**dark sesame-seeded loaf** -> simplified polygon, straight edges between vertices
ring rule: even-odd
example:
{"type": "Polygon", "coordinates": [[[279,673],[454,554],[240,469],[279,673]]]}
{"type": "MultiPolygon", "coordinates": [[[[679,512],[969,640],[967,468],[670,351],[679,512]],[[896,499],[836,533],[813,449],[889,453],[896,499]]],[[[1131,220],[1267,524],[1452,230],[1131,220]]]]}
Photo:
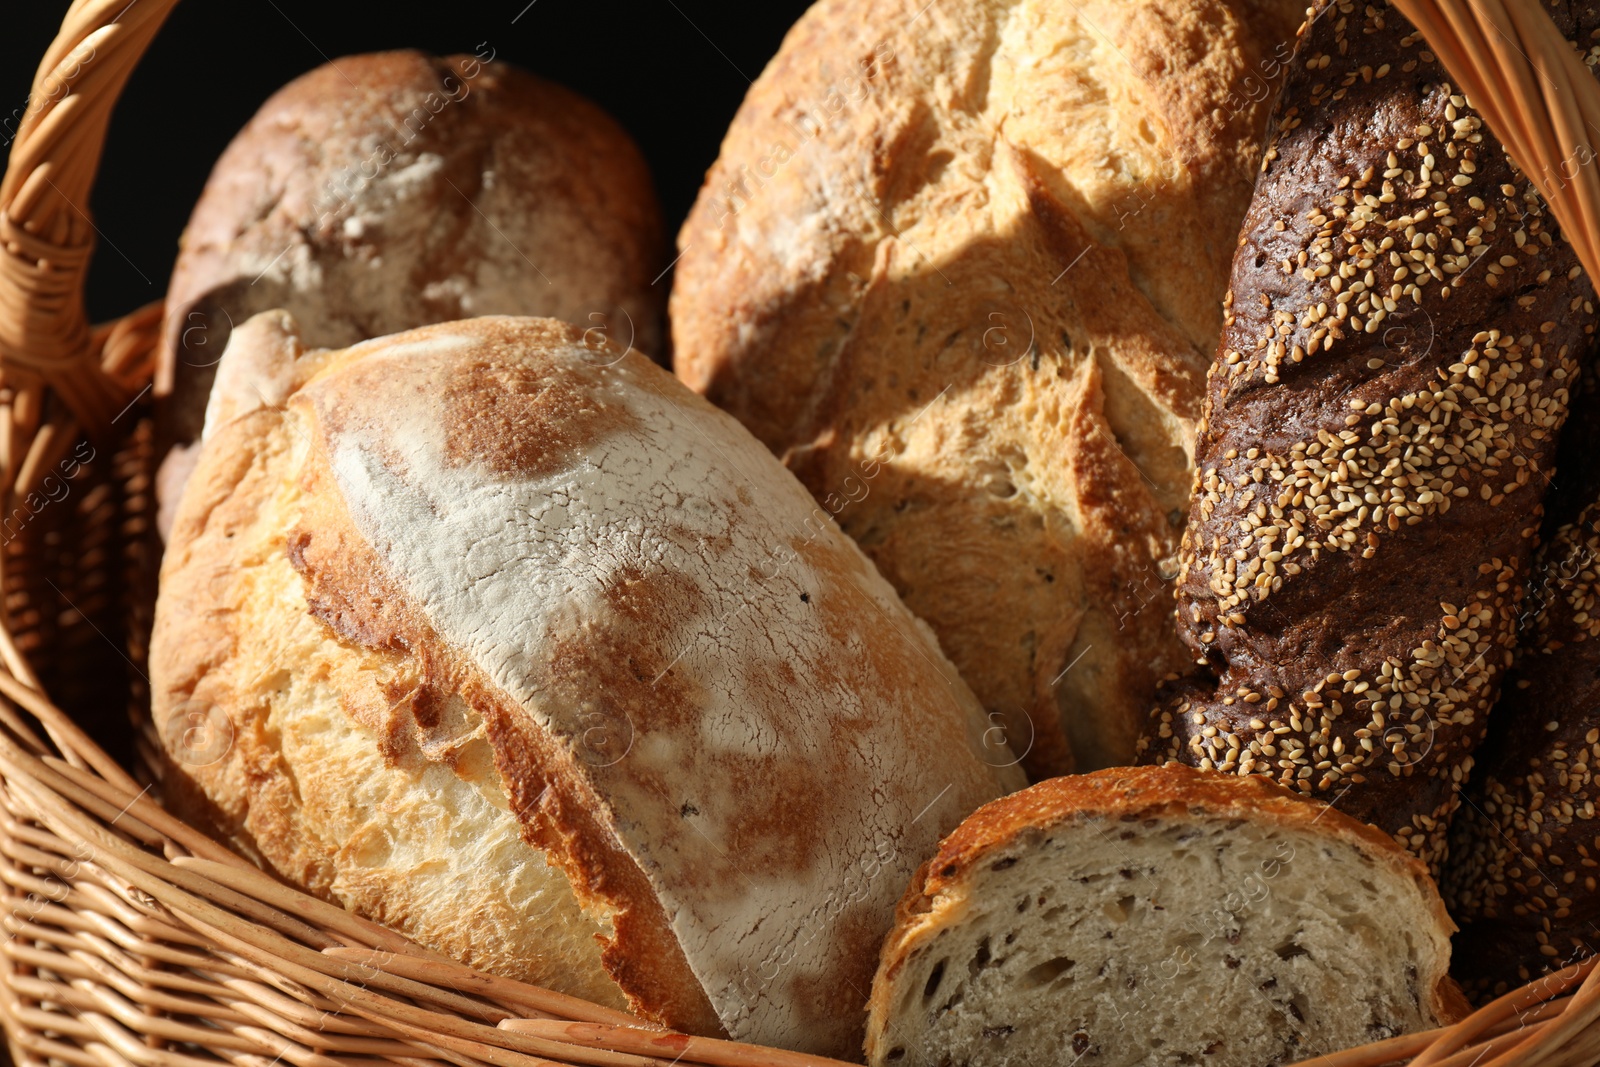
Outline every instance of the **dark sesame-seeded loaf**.
{"type": "MultiPolygon", "coordinates": [[[[1407,22],[1386,5],[1339,0],[1317,5],[1278,102],[1271,142],[1236,254],[1223,339],[1210,374],[1178,591],[1179,632],[1210,672],[1185,681],[1154,711],[1141,745],[1144,761],[1174,759],[1230,773],[1268,775],[1381,827],[1432,864],[1442,856],[1448,822],[1515,643],[1516,618],[1570,384],[1594,331],[1593,291],[1529,182],[1517,172],[1407,22]]],[[[1551,10],[1571,38],[1600,26],[1593,4],[1551,10]]]]}
{"type": "Polygon", "coordinates": [[[1385,834],[1260,778],[1225,777],[1174,764],[1056,778],[983,806],[942,842],[938,854],[918,872],[901,903],[873,985],[867,1040],[868,1061],[876,1067],[1081,1063],[1113,1067],[1246,1067],[1291,1062],[1451,1021],[1465,1005],[1447,973],[1452,925],[1423,866],[1385,834]]]}
{"type": "Polygon", "coordinates": [[[1559,452],[1558,475],[1550,494],[1549,539],[1540,549],[1525,608],[1517,658],[1491,722],[1480,765],[1463,796],[1464,804],[1454,822],[1443,886],[1452,914],[1463,927],[1456,939],[1457,974],[1475,995],[1494,995],[1600,948],[1600,822],[1595,809],[1600,790],[1594,774],[1600,766],[1600,484],[1600,387],[1586,374],[1559,452]]]}
{"type": "Polygon", "coordinates": [[[682,233],[671,304],[676,371],[775,450],[926,621],[1034,775],[1128,763],[1158,680],[1187,661],[1170,619],[1170,589],[1191,470],[1189,455],[1238,226],[1250,197],[1272,92],[1291,53],[1305,0],[848,0],[821,0],[801,18],[744,101],[682,233]]]}

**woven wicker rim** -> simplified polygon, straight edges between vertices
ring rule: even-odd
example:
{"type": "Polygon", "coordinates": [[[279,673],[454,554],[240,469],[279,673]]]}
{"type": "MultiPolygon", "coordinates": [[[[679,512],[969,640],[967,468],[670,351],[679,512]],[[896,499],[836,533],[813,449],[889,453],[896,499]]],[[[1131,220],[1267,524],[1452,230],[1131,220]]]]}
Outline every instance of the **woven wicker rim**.
{"type": "MultiPolygon", "coordinates": [[[[244,1067],[359,1067],[363,1064],[635,1067],[701,1064],[719,1067],[823,1067],[839,1061],[664,1031],[617,1011],[464,967],[390,931],[280,883],[162,810],[128,774],[46,696],[21,642],[10,589],[27,557],[0,552],[7,616],[0,626],[0,879],[7,941],[0,953],[0,1019],[19,1067],[57,1062],[82,1067],[205,1067],[222,1060],[244,1067]]],[[[90,329],[81,294],[95,230],[86,210],[113,104],[176,0],[75,0],[41,64],[0,190],[0,486],[0,515],[27,500],[79,441],[115,442],[117,424],[148,392],[161,306],[150,305],[106,327],[90,329]]],[[[1588,132],[1600,133],[1600,86],[1535,0],[1390,0],[1416,27],[1547,200],[1592,277],[1600,277],[1600,180],[1588,132]]],[[[1589,959],[1506,995],[1456,1025],[1304,1061],[1322,1067],[1369,1067],[1408,1061],[1412,1067],[1576,1067],[1600,1062],[1600,965],[1589,959]]]]}

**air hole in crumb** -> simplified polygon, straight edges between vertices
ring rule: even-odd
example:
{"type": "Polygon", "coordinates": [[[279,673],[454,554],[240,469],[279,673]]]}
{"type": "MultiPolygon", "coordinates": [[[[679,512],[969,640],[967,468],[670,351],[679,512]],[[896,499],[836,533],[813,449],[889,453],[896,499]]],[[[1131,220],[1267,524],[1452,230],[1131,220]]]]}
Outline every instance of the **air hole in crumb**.
{"type": "Polygon", "coordinates": [[[906,1050],[902,1047],[894,1047],[886,1054],[886,1059],[890,1061],[896,1061],[901,1059],[906,1055],[906,1050]]]}
{"type": "Polygon", "coordinates": [[[1130,895],[1121,897],[1116,902],[1108,902],[1102,910],[1105,916],[1113,922],[1119,925],[1127,921],[1136,902],[1136,898],[1130,895]]]}
{"type": "Polygon", "coordinates": [[[1017,495],[1018,490],[1014,483],[1008,478],[997,476],[990,479],[986,485],[987,491],[993,496],[999,499],[1008,499],[1017,495]]]}
{"type": "Polygon", "coordinates": [[[968,967],[969,976],[974,976],[980,971],[990,965],[992,958],[989,936],[985,936],[979,945],[968,967]]]}
{"type": "Polygon", "coordinates": [[[1022,975],[1020,984],[1023,989],[1032,989],[1052,983],[1075,966],[1075,961],[1064,957],[1056,957],[1030,968],[1022,975]]]}
{"type": "Polygon", "coordinates": [[[1308,1009],[1308,998],[1303,994],[1295,994],[1291,998],[1287,1007],[1288,1012],[1297,1022],[1305,1022],[1305,1013],[1308,1009]]]}
{"type": "Polygon", "coordinates": [[[923,995],[924,999],[931,999],[937,991],[942,981],[948,960],[941,959],[934,967],[925,986],[923,995]]]}
{"type": "Polygon", "coordinates": [[[1016,857],[1011,857],[1000,860],[990,866],[990,870],[996,872],[1005,870],[1015,865],[1018,861],[1016,857]]]}
{"type": "Polygon", "coordinates": [[[1291,940],[1278,946],[1274,951],[1282,961],[1309,955],[1309,951],[1298,943],[1291,940]]]}

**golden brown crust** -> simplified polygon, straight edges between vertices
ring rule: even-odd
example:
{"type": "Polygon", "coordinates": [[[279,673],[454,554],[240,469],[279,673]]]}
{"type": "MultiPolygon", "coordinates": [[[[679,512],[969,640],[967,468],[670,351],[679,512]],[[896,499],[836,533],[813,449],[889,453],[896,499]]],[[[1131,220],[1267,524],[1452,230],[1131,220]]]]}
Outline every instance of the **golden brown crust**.
{"type": "Polygon", "coordinates": [[[626,132],[601,109],[573,92],[501,62],[484,46],[477,54],[437,58],[411,50],[345,56],[297,78],[268,99],[220,157],[186,227],[168,293],[157,377],[157,394],[174,393],[162,412],[170,438],[183,443],[196,438],[212,373],[232,328],[256,313],[278,306],[295,313],[310,346],[336,347],[422,325],[488,314],[544,315],[579,323],[660,358],[663,339],[662,295],[650,285],[662,266],[663,232],[648,167],[626,132]]]}
{"type": "MultiPolygon", "coordinates": [[[[1389,836],[1318,801],[1305,799],[1264,778],[1239,778],[1199,771],[1181,764],[1171,763],[1158,767],[1110,768],[1089,774],[1056,777],[982,806],[941,842],[939,852],[929,863],[929,877],[921,892],[929,898],[954,885],[988,853],[1011,843],[1020,833],[1092,814],[1112,819],[1197,813],[1243,817],[1294,828],[1316,825],[1323,831],[1382,855],[1387,863],[1422,885],[1432,887],[1426,868],[1389,836]]],[[[1442,925],[1451,925],[1441,902],[1436,913],[1442,925]]]]}
{"type": "Polygon", "coordinates": [[[1004,744],[991,745],[980,709],[928,634],[785,470],[738,425],[636,353],[586,347],[583,329],[547,320],[491,318],[432,326],[334,352],[300,353],[281,311],[242,325],[222,367],[195,484],[174,526],[152,655],[156,721],[171,724],[187,704],[204,700],[233,722],[241,742],[216,763],[178,769],[198,780],[231,834],[288,876],[352,907],[504,968],[509,946],[582,958],[538,961],[548,981],[582,979],[625,994],[642,1014],[680,1028],[841,1054],[859,1044],[864,991],[899,888],[915,861],[972,807],[1023,783],[1004,744]],[[510,840],[452,898],[423,892],[369,857],[405,850],[419,879],[496,832],[510,840]],[[547,864],[564,880],[500,899],[498,878],[547,864]],[[513,906],[564,892],[544,930],[527,928],[513,906]],[[428,839],[431,792],[470,814],[428,839]],[[507,911],[501,932],[474,913],[507,911]]]}
{"type": "MultiPolygon", "coordinates": [[[[476,965],[619,1007],[629,1003],[645,1017],[711,1034],[721,1030],[643,878],[616,846],[575,851],[572,841],[603,842],[609,833],[583,806],[526,790],[527,776],[559,777],[560,760],[538,732],[518,733],[515,753],[500,751],[511,731],[503,697],[474,666],[449,650],[412,606],[338,504],[328,469],[313,453],[303,461],[292,489],[282,482],[297,449],[310,444],[283,405],[331,362],[329,353],[302,351],[287,316],[272,313],[241,325],[212,404],[219,417],[182,500],[168,550],[151,657],[153,717],[167,745],[166,802],[290,881],[476,965]],[[390,835],[404,838],[416,822],[443,814],[408,795],[407,782],[437,788],[429,765],[440,766],[503,803],[522,825],[521,836],[556,863],[608,944],[585,951],[581,924],[561,933],[577,945],[540,935],[549,919],[536,899],[559,891],[519,876],[517,867],[541,864],[540,853],[501,846],[487,855],[514,893],[498,898],[481,871],[467,871],[458,913],[442,911],[418,873],[440,862],[368,859],[390,835]],[[297,670],[301,677],[331,674],[339,710],[371,733],[380,760],[366,766],[346,747],[331,743],[299,756],[289,688],[297,670]],[[322,781],[380,769],[393,779],[381,810],[349,818],[331,805],[322,781]],[[606,956],[648,951],[656,970],[625,985],[599,969],[606,956]],[[180,730],[196,727],[229,743],[214,751],[192,751],[180,730]],[[303,599],[304,615],[274,611],[274,588],[303,599]],[[326,624],[325,637],[306,640],[305,620],[326,624]],[[486,728],[463,730],[463,704],[486,728]]],[[[483,839],[507,833],[479,816],[474,829],[483,839]]],[[[579,923],[572,907],[555,906],[556,922],[579,923]]],[[[562,787],[582,797],[583,781],[568,773],[562,787]]],[[[302,717],[319,709],[297,702],[302,717]]]]}
{"type": "Polygon", "coordinates": [[[922,0],[822,1],[801,18],[740,109],[682,233],[671,302],[677,374],[741,420],[789,465],[931,627],[1034,774],[1127,762],[1154,682],[1184,660],[1165,610],[1189,472],[1187,453],[1235,236],[1254,176],[1258,136],[1273,82],[1292,46],[1295,2],[1204,0],[1062,4],[965,0],[924,11],[922,0]]]}
{"type": "MultiPolygon", "coordinates": [[[[608,806],[553,738],[526,722],[526,715],[468,658],[445,642],[388,574],[382,560],[351,526],[332,485],[318,493],[316,483],[330,478],[325,468],[304,473],[312,502],[288,538],[286,549],[305,583],[306,608],[353,644],[377,650],[399,650],[414,662],[413,683],[388,693],[393,706],[407,706],[411,722],[368,723],[381,729],[380,742],[399,748],[396,726],[427,729],[439,725],[439,708],[457,694],[483,718],[495,765],[525,840],[551,858],[566,876],[582,905],[606,913],[613,931],[603,946],[602,961],[634,1011],[646,1018],[687,1032],[725,1036],[725,1031],[691,970],[652,886],[601,816],[608,806]]],[[[290,841],[256,841],[266,854],[282,854],[290,841]]]]}

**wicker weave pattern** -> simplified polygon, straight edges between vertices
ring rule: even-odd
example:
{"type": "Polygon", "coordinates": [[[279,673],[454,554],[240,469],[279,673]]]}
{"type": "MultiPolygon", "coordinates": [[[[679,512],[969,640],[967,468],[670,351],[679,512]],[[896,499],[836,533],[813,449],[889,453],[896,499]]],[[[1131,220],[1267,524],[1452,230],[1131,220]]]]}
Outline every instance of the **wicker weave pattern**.
{"type": "MultiPolygon", "coordinates": [[[[279,882],[169,815],[70,717],[41,695],[48,681],[109,658],[96,620],[129,607],[148,566],[150,434],[145,401],[161,308],[151,305],[104,329],[88,327],[81,292],[95,229],[85,211],[113,102],[176,0],[75,0],[34,81],[34,92],[0,190],[0,787],[0,914],[8,937],[0,957],[0,1019],[19,1067],[56,1063],[96,1067],[273,1067],[358,1067],[362,1064],[635,1067],[696,1063],[724,1067],[819,1067],[836,1061],[665,1032],[606,1008],[472,970],[279,882]],[[40,495],[54,475],[67,493],[40,495]]],[[[1600,89],[1539,8],[1539,0],[1393,0],[1417,25],[1553,206],[1593,276],[1600,265],[1600,186],[1584,131],[1600,129],[1600,89]]],[[[1508,995],[1457,1026],[1307,1061],[1326,1067],[1525,1065],[1572,1067],[1600,1062],[1600,968],[1591,960],[1508,995]]]]}
{"type": "Polygon", "coordinates": [[[1420,30],[1475,109],[1479,110],[1511,155],[1551,207],[1591,279],[1600,277],[1600,173],[1593,135],[1600,132],[1600,83],[1537,3],[1526,0],[1393,0],[1394,5],[1420,30]]]}

